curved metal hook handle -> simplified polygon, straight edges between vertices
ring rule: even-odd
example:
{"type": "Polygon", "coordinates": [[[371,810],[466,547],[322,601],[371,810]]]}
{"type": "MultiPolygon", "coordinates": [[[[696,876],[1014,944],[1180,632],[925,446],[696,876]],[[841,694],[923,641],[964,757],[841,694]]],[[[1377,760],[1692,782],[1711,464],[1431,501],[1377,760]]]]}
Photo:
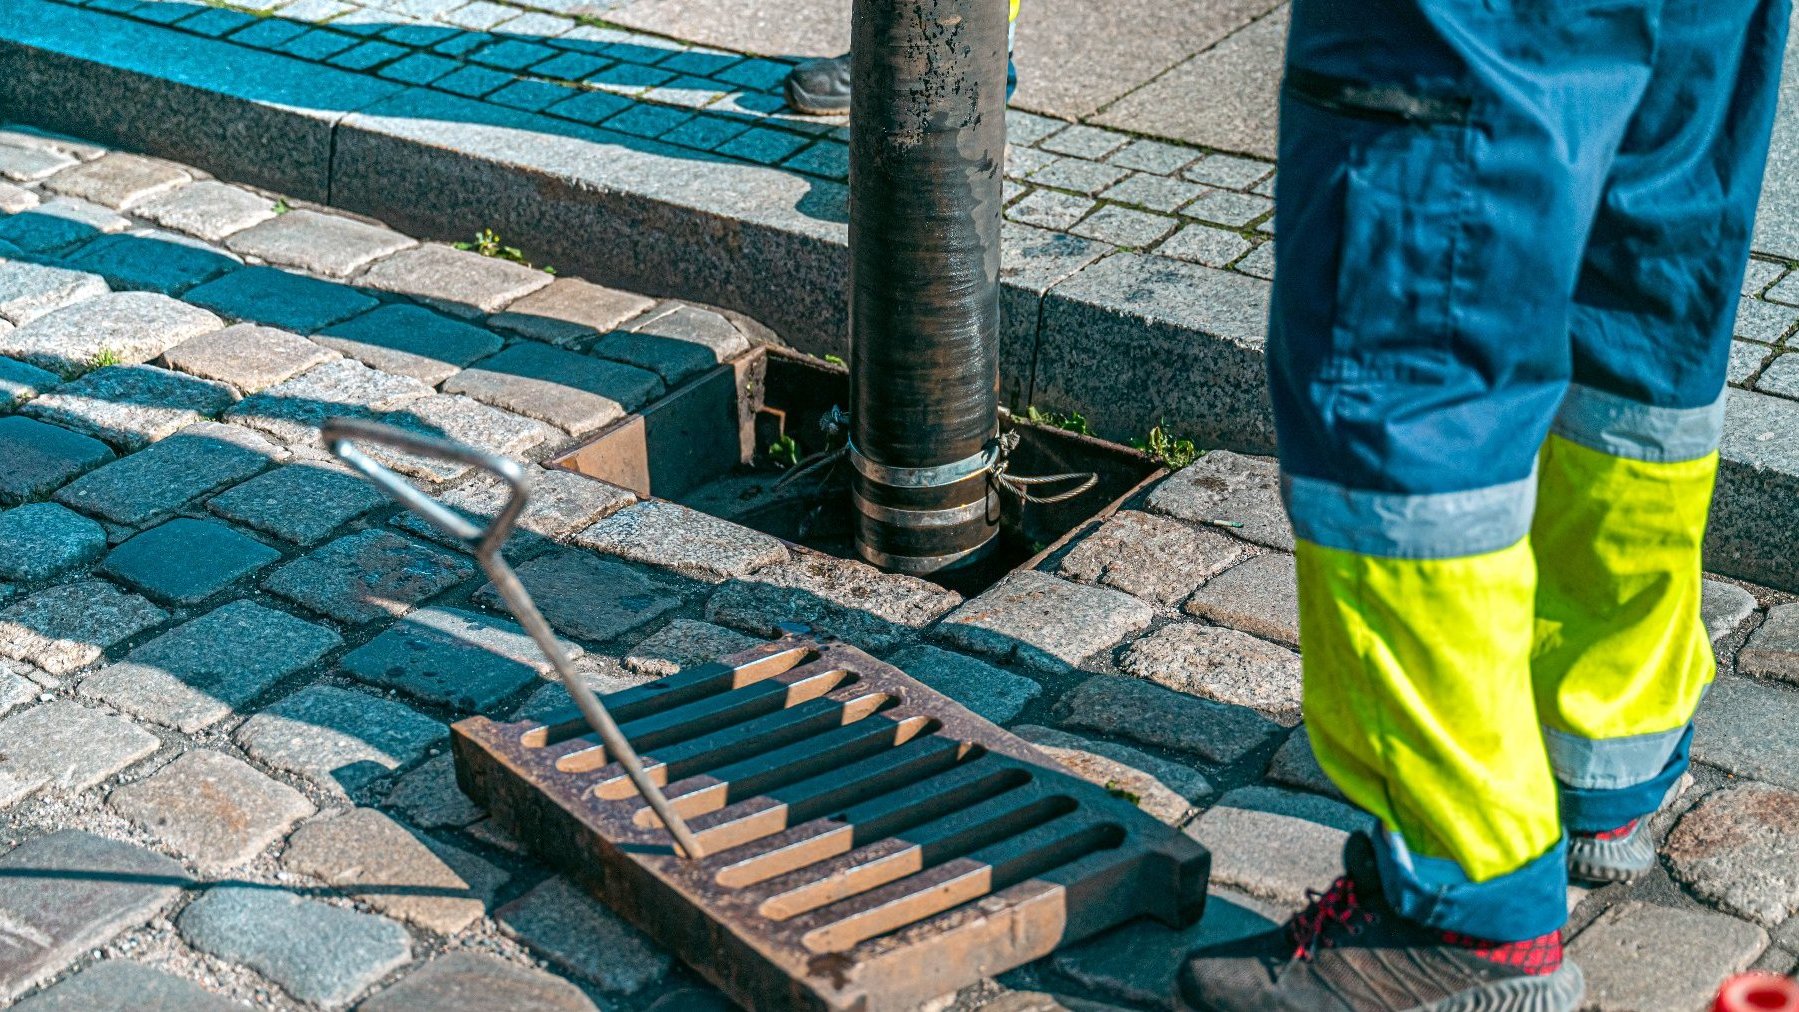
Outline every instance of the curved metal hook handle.
{"type": "Polygon", "coordinates": [[[644,769],[638,755],[598,697],[578,676],[540,611],[500,551],[528,500],[529,491],[523,469],[514,461],[446,440],[363,419],[331,418],[322,427],[323,440],[330,451],[358,471],[390,497],[464,544],[473,554],[508,607],[553,666],[580,712],[602,741],[608,755],[616,759],[674,839],[682,854],[691,859],[702,855],[697,840],[644,769]],[[509,499],[486,529],[459,515],[353,445],[352,441],[387,447],[416,455],[463,463],[493,473],[510,487],[509,499]]]}

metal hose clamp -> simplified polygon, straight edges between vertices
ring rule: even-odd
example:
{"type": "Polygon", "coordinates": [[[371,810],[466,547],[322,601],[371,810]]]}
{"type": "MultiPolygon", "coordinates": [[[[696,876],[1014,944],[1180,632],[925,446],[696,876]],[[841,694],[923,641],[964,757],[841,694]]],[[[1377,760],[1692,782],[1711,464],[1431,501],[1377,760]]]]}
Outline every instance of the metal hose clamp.
{"type": "Polygon", "coordinates": [[[384,493],[459,542],[471,552],[507,606],[552,665],[582,715],[670,833],[683,855],[690,859],[703,856],[699,844],[679,814],[675,812],[662,791],[646,773],[638,755],[598,697],[579,678],[538,608],[500,551],[527,503],[529,492],[522,467],[516,462],[447,440],[361,419],[331,418],[322,427],[323,440],[330,451],[366,477],[384,493]],[[487,471],[506,483],[511,492],[505,504],[485,530],[462,517],[353,445],[353,441],[383,446],[414,455],[460,463],[487,471]]]}

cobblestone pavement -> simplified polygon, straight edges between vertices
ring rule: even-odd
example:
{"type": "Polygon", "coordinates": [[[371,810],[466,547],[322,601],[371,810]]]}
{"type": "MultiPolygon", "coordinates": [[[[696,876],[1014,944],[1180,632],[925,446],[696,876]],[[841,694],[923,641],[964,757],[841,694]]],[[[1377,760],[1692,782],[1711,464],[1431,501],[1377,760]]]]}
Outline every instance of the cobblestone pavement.
{"type": "MultiPolygon", "coordinates": [[[[694,369],[748,351],[750,329],[703,308],[666,303],[411,239],[375,223],[206,177],[195,169],[10,128],[0,150],[17,181],[0,195],[0,535],[0,846],[0,998],[28,1009],[165,1007],[690,1009],[712,1000],[693,974],[524,854],[454,789],[445,726],[463,713],[542,714],[560,701],[544,665],[466,557],[445,547],[322,453],[316,427],[329,415],[384,418],[535,462],[641,407],[694,369]]],[[[1177,954],[1196,941],[1252,930],[1332,876],[1344,835],[1363,823],[1320,775],[1300,722],[1291,546],[1270,461],[1218,451],[1145,492],[1030,571],[1013,574],[971,601],[927,583],[795,549],[758,533],[575,475],[534,469],[538,497],[510,554],[594,684],[619,688],[738,647],[794,618],[867,646],[1207,844],[1214,852],[1214,902],[1204,923],[1185,934],[1136,924],[940,1002],[938,1009],[1166,1008],[1177,954]]],[[[1700,715],[1694,774],[1677,808],[1659,821],[1664,863],[1647,882],[1573,894],[1572,944],[1600,1009],[1699,1008],[1725,974],[1751,965],[1790,971],[1799,952],[1799,602],[1769,591],[1710,580],[1705,607],[1724,671],[1700,715]]],[[[392,463],[471,513],[494,509],[495,489],[465,470],[394,457],[392,463]]],[[[1772,266],[1751,281],[1758,293],[1779,282],[1772,266]]]]}
{"type": "MultiPolygon", "coordinates": [[[[839,47],[840,0],[803,0],[793,12],[694,0],[251,0],[238,3],[180,0],[55,0],[399,83],[607,130],[727,160],[782,168],[800,177],[837,182],[848,179],[847,124],[787,112],[780,90],[791,60],[754,52],[770,45],[826,51],[839,47]],[[733,40],[744,52],[697,44],[683,38],[733,40]]],[[[1087,239],[1086,259],[1126,249],[1266,280],[1273,274],[1273,98],[1286,17],[1285,4],[1207,0],[1182,13],[1113,18],[1105,31],[1080,32],[1081,10],[1059,7],[1027,18],[1022,57],[1056,94],[1035,94],[1031,73],[1008,120],[1006,214],[1009,220],[1087,239]],[[1171,27],[1194,21],[1203,31],[1134,73],[1132,88],[1101,103],[1063,101],[1067,78],[1105,93],[1105,66],[1134,55],[1108,51],[1104,39],[1118,32],[1157,53],[1157,34],[1138,22],[1171,27]],[[1195,101],[1201,95],[1229,96],[1230,101],[1195,101]]],[[[1799,400],[1799,359],[1785,359],[1799,321],[1799,278],[1787,278],[1799,255],[1799,183],[1789,186],[1784,167],[1799,141],[1799,111],[1787,107],[1775,137],[1776,157],[1742,300],[1728,378],[1733,386],[1799,400]]],[[[0,179],[31,181],[61,167],[56,159],[0,141],[0,179]]],[[[216,226],[203,226],[195,234],[216,238],[216,226]]],[[[1050,401],[1073,393],[1050,390],[1050,401]]]]}

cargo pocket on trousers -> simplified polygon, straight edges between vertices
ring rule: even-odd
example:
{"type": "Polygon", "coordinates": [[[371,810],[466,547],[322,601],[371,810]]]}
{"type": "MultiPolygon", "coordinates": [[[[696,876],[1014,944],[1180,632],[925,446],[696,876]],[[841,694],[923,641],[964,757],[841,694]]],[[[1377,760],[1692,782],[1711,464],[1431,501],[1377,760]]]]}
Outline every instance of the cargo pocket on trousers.
{"type": "Polygon", "coordinates": [[[1440,376],[1453,351],[1452,330],[1464,214],[1470,197],[1470,102],[1466,97],[1430,94],[1392,84],[1371,84],[1324,76],[1291,68],[1284,83],[1290,97],[1337,121],[1348,143],[1332,338],[1333,362],[1329,370],[1340,379],[1440,376]]]}

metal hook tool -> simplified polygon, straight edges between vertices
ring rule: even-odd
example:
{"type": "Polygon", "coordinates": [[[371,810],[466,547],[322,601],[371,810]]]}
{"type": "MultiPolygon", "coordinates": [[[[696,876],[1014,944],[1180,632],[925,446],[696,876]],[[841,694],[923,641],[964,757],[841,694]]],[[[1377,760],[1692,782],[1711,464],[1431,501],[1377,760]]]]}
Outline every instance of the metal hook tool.
{"type": "Polygon", "coordinates": [[[646,774],[638,755],[598,697],[579,678],[542,615],[500,551],[528,500],[524,470],[514,461],[446,440],[364,420],[332,417],[322,427],[323,440],[330,451],[366,477],[383,492],[453,538],[472,553],[508,607],[553,666],[588,725],[599,735],[608,755],[617,760],[688,859],[701,857],[701,848],[680,815],[673,810],[660,788],[646,774]],[[454,512],[354,446],[353,441],[383,446],[410,454],[465,464],[490,472],[510,486],[510,497],[485,530],[454,512]]]}

